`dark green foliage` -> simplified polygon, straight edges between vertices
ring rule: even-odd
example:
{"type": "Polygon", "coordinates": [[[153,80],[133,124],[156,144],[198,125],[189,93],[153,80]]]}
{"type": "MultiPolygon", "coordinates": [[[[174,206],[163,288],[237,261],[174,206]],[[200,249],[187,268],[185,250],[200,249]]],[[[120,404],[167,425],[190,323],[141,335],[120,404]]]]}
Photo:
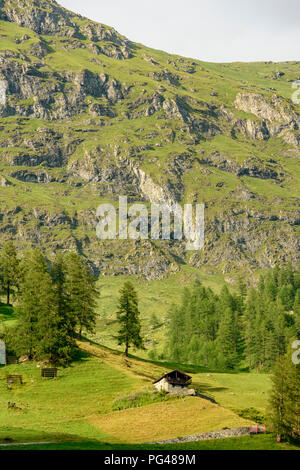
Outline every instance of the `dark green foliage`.
{"type": "Polygon", "coordinates": [[[247,420],[250,420],[256,423],[261,425],[265,424],[266,420],[265,415],[263,414],[258,410],[252,407],[248,408],[247,408],[236,410],[235,408],[234,412],[239,416],[247,420]]]}
{"type": "Polygon", "coordinates": [[[120,292],[119,306],[118,308],[117,315],[118,321],[120,325],[120,329],[117,337],[119,345],[125,345],[125,355],[128,356],[129,348],[133,346],[138,349],[144,349],[144,345],[141,333],[141,327],[139,318],[138,301],[137,294],[133,286],[130,282],[126,282],[120,292]]]}
{"type": "Polygon", "coordinates": [[[161,323],[158,318],[155,314],[156,313],[152,313],[150,320],[150,324],[152,328],[152,329],[156,329],[160,327],[161,325],[161,323]]]}
{"type": "Polygon", "coordinates": [[[297,271],[294,272],[290,264],[285,268],[276,267],[259,280],[260,282],[257,290],[253,289],[249,290],[245,305],[244,323],[245,355],[251,368],[270,368],[278,356],[284,354],[288,343],[291,337],[297,334],[299,330],[298,309],[298,299],[297,288],[298,276],[297,271]]]}
{"type": "Polygon", "coordinates": [[[11,292],[17,287],[18,283],[18,272],[19,262],[17,258],[17,253],[14,245],[11,241],[7,241],[3,246],[0,253],[0,278],[2,286],[6,293],[6,301],[7,305],[10,305],[10,300],[11,292]]]}
{"type": "Polygon", "coordinates": [[[54,365],[64,365],[71,361],[76,354],[76,330],[80,337],[82,330],[93,331],[96,317],[95,304],[98,293],[95,287],[95,280],[91,274],[87,265],[78,254],[57,255],[52,265],[48,265],[40,250],[33,250],[25,254],[18,268],[18,279],[19,291],[18,296],[17,323],[12,335],[10,330],[5,333],[5,338],[13,352],[20,356],[26,356],[30,359],[45,360],[54,365]]]}
{"type": "Polygon", "coordinates": [[[227,307],[221,320],[218,332],[218,341],[220,350],[222,354],[223,359],[223,363],[226,369],[234,369],[238,365],[239,361],[238,341],[239,337],[239,333],[237,325],[237,314],[229,307],[227,307]]]}
{"type": "Polygon", "coordinates": [[[15,337],[15,331],[6,327],[1,326],[0,333],[0,340],[4,341],[6,346],[6,352],[7,356],[14,356],[15,354],[15,342],[16,344],[15,337]]]}
{"type": "Polygon", "coordinates": [[[277,357],[285,353],[288,342],[294,335],[300,337],[300,292],[299,285],[300,281],[299,270],[294,271],[290,264],[285,268],[276,267],[260,278],[257,289],[252,288],[247,289],[244,281],[239,277],[237,294],[231,294],[226,286],[221,290],[220,295],[215,295],[211,290],[204,287],[198,282],[190,289],[185,289],[181,306],[173,306],[169,314],[169,324],[165,356],[173,361],[200,364],[211,368],[234,369],[245,359],[250,369],[269,370],[277,357]]]}
{"type": "Polygon", "coordinates": [[[96,288],[96,280],[93,275],[92,275],[88,266],[81,256],[75,253],[70,253],[65,256],[64,265],[65,273],[64,271],[65,295],[68,300],[68,308],[74,321],[78,328],[78,336],[80,340],[83,329],[93,334],[96,323],[96,300],[99,294],[96,288]]]}
{"type": "Polygon", "coordinates": [[[237,366],[240,360],[240,346],[239,317],[242,303],[240,297],[233,297],[225,286],[220,296],[215,295],[212,290],[203,287],[198,280],[191,290],[186,289],[184,293],[181,306],[173,306],[169,313],[168,344],[166,356],[174,361],[201,364],[211,368],[233,368],[237,366]]]}
{"type": "Polygon", "coordinates": [[[20,284],[20,299],[18,324],[16,330],[16,350],[19,355],[27,355],[30,359],[47,360],[53,364],[65,364],[71,360],[75,350],[74,332],[70,328],[69,319],[61,299],[57,285],[52,279],[46,262],[43,256],[38,250],[34,250],[22,260],[22,278],[20,284]]]}
{"type": "Polygon", "coordinates": [[[280,356],[277,360],[273,368],[272,381],[273,386],[269,402],[270,408],[269,415],[269,419],[272,431],[276,433],[279,442],[282,438],[300,442],[300,364],[295,364],[292,360],[292,350],[290,347],[288,351],[284,356],[280,356]]]}
{"type": "Polygon", "coordinates": [[[296,335],[300,340],[300,289],[298,288],[296,292],[294,304],[293,309],[295,317],[294,319],[295,323],[295,331],[296,335]]]}
{"type": "Polygon", "coordinates": [[[162,392],[150,391],[152,392],[144,391],[139,391],[141,392],[136,392],[126,396],[121,396],[117,397],[113,404],[113,411],[122,410],[132,408],[139,408],[139,407],[151,404],[181,399],[177,396],[173,396],[162,392]]]}
{"type": "Polygon", "coordinates": [[[34,250],[26,255],[21,262],[21,266],[19,309],[18,322],[16,330],[16,351],[18,355],[25,355],[32,359],[36,354],[36,350],[38,343],[39,336],[38,331],[38,320],[54,308],[51,277],[49,276],[47,265],[42,255],[38,250],[34,250]]]}
{"type": "Polygon", "coordinates": [[[286,381],[286,376],[285,378],[286,371],[285,367],[286,363],[286,359],[283,357],[279,357],[276,362],[274,368],[272,378],[272,393],[270,397],[270,408],[269,419],[273,430],[277,435],[278,440],[280,441],[282,435],[284,435],[286,431],[285,426],[285,413],[286,381]]]}

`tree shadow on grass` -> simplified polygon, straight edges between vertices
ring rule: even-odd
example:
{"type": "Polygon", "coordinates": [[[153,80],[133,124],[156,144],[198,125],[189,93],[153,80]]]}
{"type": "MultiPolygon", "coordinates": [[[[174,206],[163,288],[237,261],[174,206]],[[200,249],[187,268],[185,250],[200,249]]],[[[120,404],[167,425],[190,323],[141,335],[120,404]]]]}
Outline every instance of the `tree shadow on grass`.
{"type": "Polygon", "coordinates": [[[210,401],[216,404],[218,404],[218,403],[215,399],[215,393],[230,390],[226,387],[220,387],[212,386],[206,383],[200,383],[193,387],[196,391],[198,397],[209,400],[210,401]]]}
{"type": "MultiPolygon", "coordinates": [[[[242,372],[248,372],[250,369],[244,368],[231,370],[227,369],[212,369],[205,366],[192,364],[188,364],[165,360],[160,361],[158,360],[153,360],[145,358],[141,358],[133,354],[129,354],[128,359],[133,359],[142,363],[146,363],[155,365],[166,369],[166,370],[173,370],[177,369],[182,371],[182,372],[198,374],[199,373],[220,373],[236,375],[242,372]]],[[[84,342],[92,344],[90,345],[98,346],[103,349],[108,351],[113,354],[117,356],[124,356],[124,352],[116,350],[104,345],[100,344],[94,340],[83,337],[81,341],[84,342]]],[[[93,354],[89,355],[93,357],[93,354]]]]}
{"type": "MultiPolygon", "coordinates": [[[[83,441],[83,437],[74,434],[58,433],[54,433],[39,431],[32,429],[20,428],[12,426],[0,426],[0,444],[12,444],[31,442],[41,442],[66,443],[70,442],[74,443],[83,441]]],[[[99,441],[95,440],[91,440],[91,442],[99,443],[99,441]]]]}
{"type": "Polygon", "coordinates": [[[75,354],[72,362],[70,365],[72,366],[72,363],[74,363],[74,365],[79,362],[83,362],[88,360],[89,358],[93,357],[92,354],[88,353],[88,352],[81,349],[78,349],[75,354]]]}
{"type": "Polygon", "coordinates": [[[6,321],[11,320],[16,318],[16,316],[15,311],[13,306],[0,303],[0,317],[2,321],[6,321]]]}
{"type": "MultiPolygon", "coordinates": [[[[0,428],[0,451],[5,450],[88,450],[116,450],[141,449],[145,446],[137,444],[114,444],[107,442],[103,442],[93,438],[86,439],[81,436],[75,434],[59,433],[52,433],[15,427],[5,426],[0,428]],[[19,444],[24,444],[28,444],[23,446],[19,444]]],[[[154,448],[156,446],[149,446],[154,448]]]]}

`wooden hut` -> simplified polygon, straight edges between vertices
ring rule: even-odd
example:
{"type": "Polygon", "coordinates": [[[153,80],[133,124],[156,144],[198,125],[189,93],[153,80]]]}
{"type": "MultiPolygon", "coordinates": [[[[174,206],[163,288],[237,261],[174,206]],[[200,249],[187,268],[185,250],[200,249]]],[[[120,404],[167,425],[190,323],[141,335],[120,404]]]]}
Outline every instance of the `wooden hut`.
{"type": "Polygon", "coordinates": [[[173,371],[165,374],[161,377],[153,382],[155,388],[159,391],[163,391],[169,393],[183,395],[194,395],[195,391],[188,388],[192,381],[192,377],[178,370],[173,371]]]}

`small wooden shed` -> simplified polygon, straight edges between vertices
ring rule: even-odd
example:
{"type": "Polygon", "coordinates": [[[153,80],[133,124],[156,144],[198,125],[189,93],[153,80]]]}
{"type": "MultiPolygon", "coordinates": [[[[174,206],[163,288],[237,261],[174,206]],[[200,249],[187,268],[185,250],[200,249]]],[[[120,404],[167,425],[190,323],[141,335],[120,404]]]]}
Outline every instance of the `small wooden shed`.
{"type": "Polygon", "coordinates": [[[155,381],[153,383],[155,387],[158,391],[163,391],[169,393],[184,395],[194,395],[195,391],[188,388],[192,381],[192,377],[178,370],[173,371],[165,374],[161,377],[155,381]]]}

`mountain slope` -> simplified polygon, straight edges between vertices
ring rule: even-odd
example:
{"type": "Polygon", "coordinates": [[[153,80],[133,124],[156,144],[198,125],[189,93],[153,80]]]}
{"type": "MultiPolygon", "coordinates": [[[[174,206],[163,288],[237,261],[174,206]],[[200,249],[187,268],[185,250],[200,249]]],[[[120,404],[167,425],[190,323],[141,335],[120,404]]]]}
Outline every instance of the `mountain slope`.
{"type": "Polygon", "coordinates": [[[55,1],[31,0],[0,0],[0,79],[6,90],[6,101],[0,105],[1,239],[14,238],[20,247],[39,245],[49,255],[58,250],[74,248],[85,254],[101,274],[140,274],[149,279],[165,277],[187,263],[210,272],[219,271],[225,273],[243,269],[252,271],[290,260],[295,264],[300,261],[299,214],[300,107],[292,103],[292,82],[300,76],[299,62],[213,64],[174,56],[133,43],[109,27],[93,22],[60,7],[55,1]],[[206,207],[206,241],[203,251],[186,253],[184,243],[151,241],[100,242],[96,237],[96,208],[103,201],[117,203],[120,195],[128,195],[130,202],[154,202],[175,201],[187,203],[204,202],[206,207]]]}
{"type": "Polygon", "coordinates": [[[57,381],[45,380],[41,377],[40,364],[27,362],[0,368],[0,442],[35,442],[80,443],[84,445],[90,442],[98,443],[121,444],[159,440],[198,433],[248,425],[252,420],[241,418],[234,411],[239,407],[257,406],[264,409],[270,380],[266,374],[224,374],[214,373],[208,377],[208,370],[200,367],[143,361],[135,357],[125,358],[120,352],[83,342],[80,343],[82,359],[74,362],[71,367],[59,369],[57,381]],[[161,376],[166,370],[177,366],[193,376],[193,385],[206,396],[214,396],[219,406],[199,397],[178,398],[159,396],[153,397],[153,380],[161,376]],[[17,385],[8,390],[4,379],[7,373],[23,375],[23,387],[17,385]],[[265,392],[263,396],[253,395],[253,386],[265,392]],[[124,423],[127,419],[128,434],[124,435],[124,423]],[[12,409],[7,407],[8,402],[15,403],[16,408],[12,409]],[[153,415],[152,426],[150,419],[153,415]]]}

